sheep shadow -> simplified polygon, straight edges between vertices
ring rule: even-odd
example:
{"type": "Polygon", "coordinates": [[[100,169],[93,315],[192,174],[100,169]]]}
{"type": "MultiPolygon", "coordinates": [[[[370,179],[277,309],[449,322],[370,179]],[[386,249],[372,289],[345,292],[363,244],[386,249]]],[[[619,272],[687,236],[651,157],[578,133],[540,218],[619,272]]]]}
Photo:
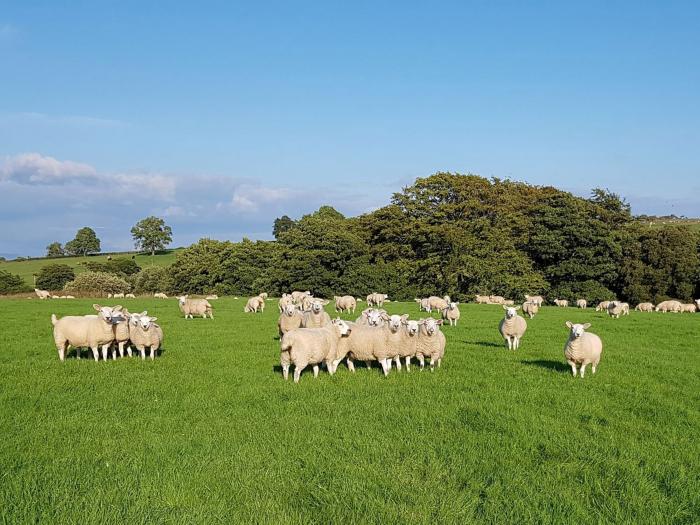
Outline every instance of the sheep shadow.
{"type": "Polygon", "coordinates": [[[465,341],[468,343],[473,344],[479,346],[488,347],[503,348],[505,345],[505,343],[496,343],[489,341],[465,341]]]}
{"type": "Polygon", "coordinates": [[[520,363],[531,366],[535,366],[559,372],[567,372],[567,373],[571,371],[570,367],[566,364],[560,361],[548,360],[524,360],[520,363]]]}

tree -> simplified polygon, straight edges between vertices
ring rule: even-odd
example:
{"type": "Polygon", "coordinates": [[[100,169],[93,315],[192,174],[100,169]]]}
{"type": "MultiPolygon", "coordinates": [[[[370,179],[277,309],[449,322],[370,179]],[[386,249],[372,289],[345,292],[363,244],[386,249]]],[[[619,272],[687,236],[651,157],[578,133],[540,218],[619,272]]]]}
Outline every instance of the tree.
{"type": "Polygon", "coordinates": [[[94,230],[88,227],[85,227],[78,230],[75,238],[67,243],[66,243],[65,248],[66,252],[71,255],[81,255],[85,256],[91,253],[99,253],[101,249],[100,246],[100,241],[94,230]]]}
{"type": "Polygon", "coordinates": [[[51,242],[47,247],[47,257],[59,257],[65,255],[65,251],[63,247],[60,242],[51,242]]]}
{"type": "Polygon", "coordinates": [[[0,294],[4,294],[20,292],[25,288],[24,280],[18,275],[12,274],[6,271],[0,270],[0,294]]]}
{"type": "Polygon", "coordinates": [[[38,274],[37,273],[36,285],[39,289],[50,290],[62,290],[65,284],[75,279],[75,274],[73,268],[65,264],[49,264],[42,267],[38,274]]]}
{"type": "Polygon", "coordinates": [[[172,231],[171,227],[166,225],[163,219],[154,216],[150,216],[141,220],[130,230],[137,249],[150,252],[154,256],[155,251],[162,250],[172,242],[172,231]]]}
{"type": "Polygon", "coordinates": [[[286,215],[275,219],[273,226],[273,235],[275,239],[279,240],[281,234],[285,233],[296,225],[296,222],[286,215]]]}

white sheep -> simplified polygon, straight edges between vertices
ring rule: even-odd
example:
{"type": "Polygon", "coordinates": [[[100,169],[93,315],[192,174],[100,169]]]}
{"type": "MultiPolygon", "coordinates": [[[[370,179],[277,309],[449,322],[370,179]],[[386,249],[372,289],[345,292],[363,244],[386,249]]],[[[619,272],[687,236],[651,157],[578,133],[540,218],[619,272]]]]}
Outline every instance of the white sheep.
{"type": "Polygon", "coordinates": [[[285,309],[287,305],[294,305],[295,303],[293,297],[289,294],[283,293],[281,298],[278,301],[278,305],[279,313],[282,313],[285,309]]]}
{"type": "Polygon", "coordinates": [[[303,291],[305,292],[298,291],[294,291],[290,294],[291,296],[293,301],[297,304],[301,304],[304,298],[304,297],[311,296],[311,292],[309,291],[303,291]]]}
{"type": "Polygon", "coordinates": [[[125,294],[123,293],[114,293],[112,296],[112,298],[125,298],[125,294]]]}
{"type": "Polygon", "coordinates": [[[450,326],[457,326],[459,320],[461,315],[460,311],[458,307],[459,303],[457,302],[450,302],[446,308],[441,311],[441,315],[443,320],[449,321],[450,326]]]}
{"type": "Polygon", "coordinates": [[[340,340],[348,336],[352,330],[348,323],[336,318],[327,326],[320,328],[301,328],[290,331],[284,334],[281,340],[280,362],[282,367],[284,380],[288,380],[290,364],[295,364],[294,375],[294,382],[298,384],[302,370],[309,365],[313,365],[314,377],[318,376],[320,362],[325,362],[327,368],[331,374],[335,371],[333,364],[336,354],[336,348],[340,340]]]}
{"type": "Polygon", "coordinates": [[[158,293],[154,293],[154,298],[165,299],[169,298],[168,297],[165,293],[157,292],[158,293]]]}
{"type": "Polygon", "coordinates": [[[430,311],[429,298],[415,298],[414,300],[419,306],[419,311],[424,311],[428,312],[430,311]]]}
{"type": "Polygon", "coordinates": [[[639,303],[635,308],[636,311],[645,312],[653,312],[654,310],[654,306],[652,303],[648,302],[643,302],[645,303],[639,303]]]}
{"type": "Polygon", "coordinates": [[[450,300],[449,296],[446,296],[443,298],[435,296],[430,296],[428,299],[428,311],[429,313],[435,310],[440,312],[449,306],[450,300]]]}
{"type": "Polygon", "coordinates": [[[688,304],[682,304],[682,309],[681,311],[685,313],[694,313],[697,311],[697,307],[695,303],[690,303],[688,304]]]}
{"type": "Polygon", "coordinates": [[[219,298],[219,296],[215,294],[210,294],[205,297],[206,300],[218,300],[219,298]]]}
{"type": "Polygon", "coordinates": [[[254,297],[249,298],[244,308],[244,312],[249,313],[264,313],[265,299],[259,295],[254,297]]]}
{"type": "Polygon", "coordinates": [[[201,316],[206,319],[208,315],[213,320],[213,306],[205,299],[198,299],[190,298],[186,295],[177,297],[180,311],[185,315],[185,319],[192,318],[196,315],[201,316]]]}
{"type": "Polygon", "coordinates": [[[576,302],[577,307],[581,309],[586,309],[587,307],[587,301],[584,299],[578,299],[576,302]]]}
{"type": "Polygon", "coordinates": [[[503,304],[505,300],[505,298],[501,296],[495,295],[490,295],[489,298],[489,304],[503,304]]]}
{"type": "Polygon", "coordinates": [[[43,300],[51,297],[51,295],[49,291],[37,289],[36,288],[34,289],[36,296],[37,294],[38,298],[43,300]]]}
{"type": "MultiPolygon", "coordinates": [[[[142,360],[145,360],[146,347],[150,349],[150,359],[154,360],[155,355],[160,348],[163,342],[163,332],[160,326],[154,323],[158,317],[151,317],[147,315],[147,310],[138,314],[132,314],[128,325],[131,343],[134,346],[139,350],[142,360]]],[[[131,347],[127,347],[128,356],[132,355],[131,347]]]]}
{"type": "Polygon", "coordinates": [[[625,310],[624,303],[617,301],[611,301],[608,306],[607,312],[609,316],[616,319],[623,315],[625,310]]]}
{"type": "Polygon", "coordinates": [[[126,308],[122,308],[120,312],[114,312],[112,320],[114,324],[113,328],[114,332],[114,340],[112,344],[112,358],[116,360],[117,350],[120,357],[124,357],[124,349],[126,345],[128,349],[128,343],[130,339],[129,328],[129,322],[131,315],[126,308]]]}
{"type": "Polygon", "coordinates": [[[682,309],[682,305],[679,301],[675,300],[668,300],[660,303],[656,306],[656,312],[660,311],[664,313],[669,312],[679,313],[682,309]]]}
{"type": "Polygon", "coordinates": [[[568,300],[564,299],[555,299],[554,302],[555,305],[559,307],[568,307],[568,300]]]}
{"type": "Polygon", "coordinates": [[[514,301],[515,300],[504,300],[502,304],[505,305],[509,306],[513,306],[515,304],[514,301]]]}
{"type": "Polygon", "coordinates": [[[383,325],[382,315],[387,313],[384,310],[371,308],[366,308],[361,314],[355,321],[358,325],[379,326],[383,325]]]}
{"type": "Polygon", "coordinates": [[[612,301],[602,301],[600,302],[599,302],[595,309],[597,311],[607,311],[609,306],[612,301]]]}
{"type": "Polygon", "coordinates": [[[603,348],[601,339],[595,334],[584,331],[591,326],[590,323],[580,324],[574,324],[567,320],[566,325],[570,330],[569,337],[564,347],[564,354],[567,362],[571,367],[574,378],[577,374],[577,366],[580,366],[580,377],[583,378],[585,373],[585,369],[588,364],[592,364],[592,371],[595,375],[596,368],[599,364],[603,348]]]}
{"type": "Polygon", "coordinates": [[[294,329],[301,328],[303,323],[303,313],[293,304],[287,304],[285,307],[278,320],[278,329],[280,337],[281,337],[287,332],[294,329]]]}
{"type": "Polygon", "coordinates": [[[80,359],[80,347],[87,347],[92,350],[95,361],[99,361],[99,349],[102,348],[103,358],[106,360],[109,347],[114,340],[114,324],[120,322],[119,312],[123,308],[119,305],[112,307],[104,307],[93,303],[93,307],[99,315],[73,316],[66,316],[58,319],[55,314],[51,315],[54,339],[60,360],[64,361],[67,350],[71,346],[75,347],[77,352],[77,358],[80,359]]]}
{"type": "Polygon", "coordinates": [[[475,295],[475,300],[477,304],[488,304],[489,302],[489,296],[477,295],[479,294],[475,295]]]}
{"type": "Polygon", "coordinates": [[[527,328],[527,324],[524,318],[518,315],[517,311],[521,307],[509,307],[504,305],[503,307],[506,311],[505,316],[500,322],[499,327],[499,331],[506,342],[509,350],[518,350],[520,341],[527,328]]]}
{"type": "Polygon", "coordinates": [[[440,331],[440,327],[444,322],[440,319],[429,318],[425,319],[418,319],[419,331],[416,342],[416,356],[420,364],[421,370],[425,367],[425,358],[430,358],[430,363],[431,371],[434,371],[435,365],[440,367],[445,352],[446,340],[444,334],[440,331]]]}
{"type": "Polygon", "coordinates": [[[388,300],[388,294],[373,293],[368,295],[366,299],[369,306],[375,306],[382,307],[384,303],[388,300]]]}
{"type": "Polygon", "coordinates": [[[136,296],[132,293],[127,293],[126,295],[125,293],[125,298],[135,298],[136,296]]]}
{"type": "Polygon", "coordinates": [[[526,303],[527,302],[533,303],[540,307],[542,306],[544,302],[544,298],[540,295],[529,295],[525,294],[526,303]]]}
{"type": "Polygon", "coordinates": [[[539,311],[539,307],[538,303],[534,302],[527,301],[522,304],[522,312],[527,315],[528,315],[531,320],[539,311]]]}
{"type": "Polygon", "coordinates": [[[343,296],[334,296],[335,308],[336,312],[348,312],[355,313],[357,302],[353,296],[349,295],[343,296]]]}
{"type": "Polygon", "coordinates": [[[322,308],[329,303],[329,301],[320,299],[314,299],[311,303],[310,309],[303,313],[302,327],[307,328],[320,328],[331,323],[330,315],[322,308]]]}
{"type": "Polygon", "coordinates": [[[348,368],[351,372],[355,372],[354,360],[364,361],[368,369],[371,368],[371,362],[375,360],[379,362],[385,375],[388,375],[391,366],[386,345],[387,330],[384,324],[378,326],[362,325],[356,323],[350,327],[353,329],[347,338],[341,339],[336,350],[333,362],[335,367],[346,356],[348,368]]]}

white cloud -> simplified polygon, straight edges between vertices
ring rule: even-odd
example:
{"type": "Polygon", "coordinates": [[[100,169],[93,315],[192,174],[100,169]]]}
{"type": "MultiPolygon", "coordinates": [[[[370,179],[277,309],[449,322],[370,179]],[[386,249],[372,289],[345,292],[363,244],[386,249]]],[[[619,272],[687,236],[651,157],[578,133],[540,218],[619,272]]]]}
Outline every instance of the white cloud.
{"type": "Polygon", "coordinates": [[[26,153],[11,157],[7,157],[0,168],[0,180],[12,180],[21,184],[59,184],[78,179],[94,179],[98,176],[96,170],[90,165],[78,162],[68,161],[61,161],[49,156],[43,156],[37,153],[26,153]]]}
{"type": "Polygon", "coordinates": [[[299,190],[282,187],[267,187],[260,185],[243,184],[234,190],[230,205],[233,210],[241,212],[251,211],[255,212],[259,210],[262,205],[266,205],[288,201],[302,194],[299,190]]]}

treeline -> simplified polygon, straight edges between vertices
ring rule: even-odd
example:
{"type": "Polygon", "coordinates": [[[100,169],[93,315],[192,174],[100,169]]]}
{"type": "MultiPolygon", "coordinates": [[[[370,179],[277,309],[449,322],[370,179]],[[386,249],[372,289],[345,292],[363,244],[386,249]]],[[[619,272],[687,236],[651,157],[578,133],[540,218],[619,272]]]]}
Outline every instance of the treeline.
{"type": "Polygon", "coordinates": [[[527,292],[573,300],[582,296],[592,302],[616,297],[633,303],[674,298],[689,300],[700,295],[700,234],[682,226],[668,226],[654,230],[634,219],[627,203],[617,195],[596,188],[588,200],[554,188],[468,175],[439,173],[417,181],[394,195],[389,206],[358,217],[346,217],[327,206],[296,221],[284,216],[274,222],[275,241],[253,241],[246,239],[237,243],[203,239],[180,253],[166,275],[171,290],[193,293],[252,294],[265,290],[274,295],[294,289],[308,289],[318,296],[330,297],[341,292],[361,296],[376,290],[400,301],[430,294],[448,294],[461,300],[473,299],[474,294],[496,294],[519,299],[527,292]]]}

